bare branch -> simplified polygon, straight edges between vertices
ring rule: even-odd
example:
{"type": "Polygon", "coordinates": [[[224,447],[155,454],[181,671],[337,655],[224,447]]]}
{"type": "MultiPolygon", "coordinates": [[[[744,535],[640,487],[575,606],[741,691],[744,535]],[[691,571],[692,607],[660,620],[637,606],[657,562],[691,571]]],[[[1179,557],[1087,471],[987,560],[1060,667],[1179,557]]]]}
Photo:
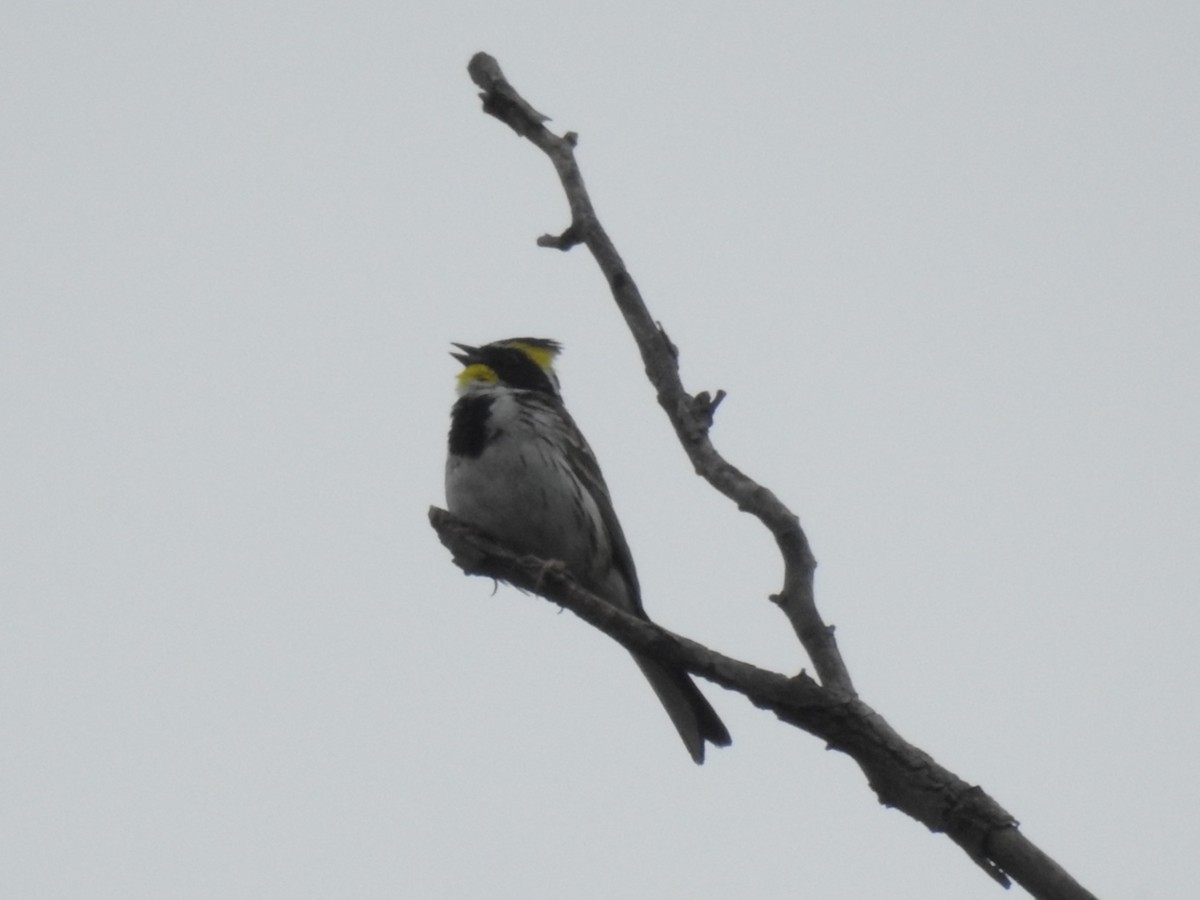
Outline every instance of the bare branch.
{"type": "Polygon", "coordinates": [[[786,565],[782,591],[771,598],[785,612],[814,665],[820,684],[802,673],[790,678],[728,657],[622,611],[581,589],[561,564],[512,554],[503,546],[440,509],[430,509],[431,523],[464,572],[500,579],[561,604],[627,648],[673,663],[745,696],[756,704],[856,760],[882,804],[894,807],[955,841],[988,875],[1007,888],[1010,877],[1043,900],[1096,900],[1093,896],[1019,832],[1017,821],[979,787],[970,785],[899,736],[882,717],[858,698],[833,636],[816,609],[813,587],[815,559],[799,520],[774,494],[723,459],[708,437],[714,414],[725,393],[690,395],[681,384],[676,347],[650,315],[632,278],[595,214],[574,155],[578,137],[570,131],[559,138],[544,126],[546,120],[508,83],[495,59],[479,52],[467,68],[480,89],[484,109],[545,152],[555,167],[569,202],[572,221],[560,235],[539,237],[538,245],[565,250],[584,243],[595,258],[638,345],[649,379],[697,473],[744,511],[756,516],[772,533],[786,565]]]}
{"type": "Polygon", "coordinates": [[[514,554],[498,542],[439,508],[429,509],[430,522],[464,573],[499,579],[558,603],[627,648],[678,665],[723,687],[741,693],[757,706],[774,713],[778,718],[823,740],[829,748],[845,753],[860,766],[882,805],[899,809],[935,832],[944,832],[996,881],[1008,888],[1010,876],[1036,896],[1050,900],[1096,900],[1018,831],[1018,822],[979,786],[972,786],[901,737],[877,712],[856,697],[848,697],[820,686],[803,672],[791,678],[726,656],[646,620],[628,614],[582,589],[561,564],[514,554]]]}
{"type": "Polygon", "coordinates": [[[788,617],[824,686],[853,697],[853,683],[834,640],[833,628],[823,622],[815,605],[813,579],[816,562],[798,518],[772,493],[726,461],[710,442],[709,431],[716,404],[691,396],[681,383],[676,349],[650,315],[617,250],[596,217],[575,158],[576,135],[555,136],[543,124],[546,118],[532,109],[504,77],[495,59],[481,52],[473,57],[467,70],[482,90],[483,110],[507,123],[517,134],[529,139],[550,158],[566,193],[572,217],[571,225],[557,238],[543,236],[538,244],[565,249],[584,242],[595,258],[638,345],[649,380],[697,474],[736,503],[739,509],[757,517],[773,534],[785,565],[783,587],[772,599],[788,617]]]}
{"type": "Polygon", "coordinates": [[[428,516],[444,545],[451,550],[455,563],[467,574],[495,578],[558,603],[629,649],[648,652],[658,658],[684,667],[724,687],[741,692],[764,709],[786,708],[787,704],[779,698],[799,691],[811,702],[827,704],[831,701],[815,682],[803,674],[793,679],[723,655],[698,643],[674,634],[646,619],[631,615],[581,588],[563,565],[529,556],[518,556],[494,539],[444,510],[431,508],[428,516]],[[788,687],[795,682],[801,688],[788,687]]]}

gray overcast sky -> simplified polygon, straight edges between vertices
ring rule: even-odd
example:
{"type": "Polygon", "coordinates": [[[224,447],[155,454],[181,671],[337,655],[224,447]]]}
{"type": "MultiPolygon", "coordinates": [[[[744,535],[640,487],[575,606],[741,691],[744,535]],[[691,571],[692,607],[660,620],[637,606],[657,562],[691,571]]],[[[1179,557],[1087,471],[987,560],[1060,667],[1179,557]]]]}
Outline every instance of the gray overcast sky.
{"type": "Polygon", "coordinates": [[[426,524],[426,507],[438,502],[454,366],[447,343],[531,334],[561,339],[565,396],[604,465],[655,619],[731,654],[790,673],[807,663],[768,597],[781,572],[768,535],[693,477],[642,377],[635,351],[590,259],[536,248],[536,235],[565,226],[565,203],[546,159],[479,110],[464,64],[485,49],[556,128],[576,130],[592,197],[656,315],[679,346],[689,387],[728,390],[713,437],[730,457],[800,513],[820,560],[818,595],[865,698],[910,739],[1006,805],[1030,835],[1101,897],[1171,897],[1193,891],[1197,820],[1200,455],[1200,8],[1193,3],[522,4],[9,2],[0,36],[0,895],[13,898],[754,897],[992,898],[1002,895],[949,841],[878,805],[853,763],[716,687],[707,688],[735,741],[697,769],[623,651],[546,602],[460,576],[426,524]]]}

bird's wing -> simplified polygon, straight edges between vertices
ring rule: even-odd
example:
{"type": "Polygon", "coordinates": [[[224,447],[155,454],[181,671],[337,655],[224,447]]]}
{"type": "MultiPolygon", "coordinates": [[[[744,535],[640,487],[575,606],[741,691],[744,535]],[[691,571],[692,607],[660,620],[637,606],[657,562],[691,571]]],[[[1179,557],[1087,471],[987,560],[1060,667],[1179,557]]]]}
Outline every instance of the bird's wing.
{"type": "Polygon", "coordinates": [[[628,597],[635,613],[646,619],[640,595],[640,589],[632,555],[612,503],[610,494],[593,451],[565,408],[560,405],[559,412],[567,426],[568,441],[566,451],[584,487],[595,501],[613,553],[613,564],[625,583],[628,597]]]}

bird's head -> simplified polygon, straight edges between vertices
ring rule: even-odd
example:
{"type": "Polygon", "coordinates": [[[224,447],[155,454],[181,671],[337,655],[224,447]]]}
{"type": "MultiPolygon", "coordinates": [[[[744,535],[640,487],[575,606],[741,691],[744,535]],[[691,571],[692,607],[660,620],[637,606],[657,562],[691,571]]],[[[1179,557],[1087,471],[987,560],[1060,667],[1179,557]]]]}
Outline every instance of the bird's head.
{"type": "Polygon", "coordinates": [[[479,385],[502,385],[516,389],[540,391],[555,396],[559,396],[559,382],[552,363],[562,348],[558,342],[547,339],[522,337],[503,340],[477,346],[453,343],[462,352],[450,354],[465,367],[458,375],[457,386],[460,395],[479,385]]]}

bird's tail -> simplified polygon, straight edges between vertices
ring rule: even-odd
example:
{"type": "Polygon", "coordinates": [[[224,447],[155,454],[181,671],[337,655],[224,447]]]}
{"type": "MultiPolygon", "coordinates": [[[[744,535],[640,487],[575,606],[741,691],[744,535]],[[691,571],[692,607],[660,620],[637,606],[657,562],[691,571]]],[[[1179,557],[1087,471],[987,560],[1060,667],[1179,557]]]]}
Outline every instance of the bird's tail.
{"type": "Polygon", "coordinates": [[[703,764],[706,741],[718,746],[728,746],[732,742],[728,730],[715,711],[684,669],[665,666],[657,661],[635,653],[634,658],[666,710],[694,761],[698,764],[703,764]]]}

